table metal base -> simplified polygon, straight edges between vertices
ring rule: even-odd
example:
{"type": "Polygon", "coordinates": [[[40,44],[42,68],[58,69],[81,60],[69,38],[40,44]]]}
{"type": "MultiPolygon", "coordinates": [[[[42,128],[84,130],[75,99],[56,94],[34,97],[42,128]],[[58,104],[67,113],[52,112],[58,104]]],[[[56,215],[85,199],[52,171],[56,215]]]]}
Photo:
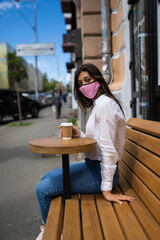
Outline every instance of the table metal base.
{"type": "Polygon", "coordinates": [[[69,163],[69,154],[62,154],[62,158],[63,174],[63,185],[64,199],[70,199],[71,197],[70,181],[69,163]]]}

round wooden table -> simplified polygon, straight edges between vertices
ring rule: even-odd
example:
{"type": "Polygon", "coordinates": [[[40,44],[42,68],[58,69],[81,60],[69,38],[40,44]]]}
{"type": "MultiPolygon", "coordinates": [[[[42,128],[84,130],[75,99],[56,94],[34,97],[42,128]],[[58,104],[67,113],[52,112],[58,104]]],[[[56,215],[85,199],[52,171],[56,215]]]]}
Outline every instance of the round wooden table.
{"type": "Polygon", "coordinates": [[[67,140],[63,140],[63,139],[59,137],[60,138],[47,138],[31,140],[29,143],[29,150],[32,152],[43,154],[62,154],[62,158],[63,176],[63,182],[64,198],[66,199],[70,198],[71,193],[70,188],[70,182],[69,163],[69,154],[79,153],[84,152],[88,152],[92,150],[96,145],[96,140],[95,140],[91,138],[74,138],[67,140]]]}

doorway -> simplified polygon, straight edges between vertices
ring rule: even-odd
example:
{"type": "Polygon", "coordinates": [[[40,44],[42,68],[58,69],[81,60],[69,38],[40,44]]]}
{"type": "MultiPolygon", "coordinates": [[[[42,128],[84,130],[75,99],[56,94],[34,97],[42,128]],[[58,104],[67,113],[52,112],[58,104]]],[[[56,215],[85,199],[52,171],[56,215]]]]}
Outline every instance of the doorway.
{"type": "Polygon", "coordinates": [[[157,19],[157,0],[150,1],[148,0],[136,0],[132,1],[132,5],[129,12],[130,30],[131,54],[131,60],[130,64],[131,74],[131,97],[132,97],[130,105],[132,109],[132,117],[141,118],[151,120],[160,120],[160,115],[159,111],[160,105],[159,97],[160,97],[158,85],[158,74],[157,35],[157,19]]]}

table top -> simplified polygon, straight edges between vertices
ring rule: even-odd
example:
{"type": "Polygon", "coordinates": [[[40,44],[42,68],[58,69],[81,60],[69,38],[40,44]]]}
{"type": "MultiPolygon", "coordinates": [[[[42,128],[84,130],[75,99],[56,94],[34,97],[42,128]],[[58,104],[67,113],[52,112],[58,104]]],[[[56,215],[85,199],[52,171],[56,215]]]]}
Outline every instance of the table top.
{"type": "Polygon", "coordinates": [[[75,153],[88,152],[92,150],[96,145],[96,140],[91,138],[71,138],[73,139],[63,140],[62,138],[58,137],[56,138],[47,138],[31,140],[29,143],[29,150],[32,152],[44,154],[71,154],[75,153]]]}

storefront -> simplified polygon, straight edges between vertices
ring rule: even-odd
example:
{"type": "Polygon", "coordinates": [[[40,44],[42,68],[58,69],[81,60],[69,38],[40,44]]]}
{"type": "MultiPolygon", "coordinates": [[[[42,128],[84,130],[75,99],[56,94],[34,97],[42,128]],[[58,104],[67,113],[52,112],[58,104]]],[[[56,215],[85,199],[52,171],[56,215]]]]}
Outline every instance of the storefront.
{"type": "Polygon", "coordinates": [[[134,117],[153,120],[160,121],[160,0],[131,0],[127,2],[131,5],[129,13],[130,29],[131,56],[130,66],[132,86],[131,89],[132,101],[131,99],[132,116],[134,117]]]}

